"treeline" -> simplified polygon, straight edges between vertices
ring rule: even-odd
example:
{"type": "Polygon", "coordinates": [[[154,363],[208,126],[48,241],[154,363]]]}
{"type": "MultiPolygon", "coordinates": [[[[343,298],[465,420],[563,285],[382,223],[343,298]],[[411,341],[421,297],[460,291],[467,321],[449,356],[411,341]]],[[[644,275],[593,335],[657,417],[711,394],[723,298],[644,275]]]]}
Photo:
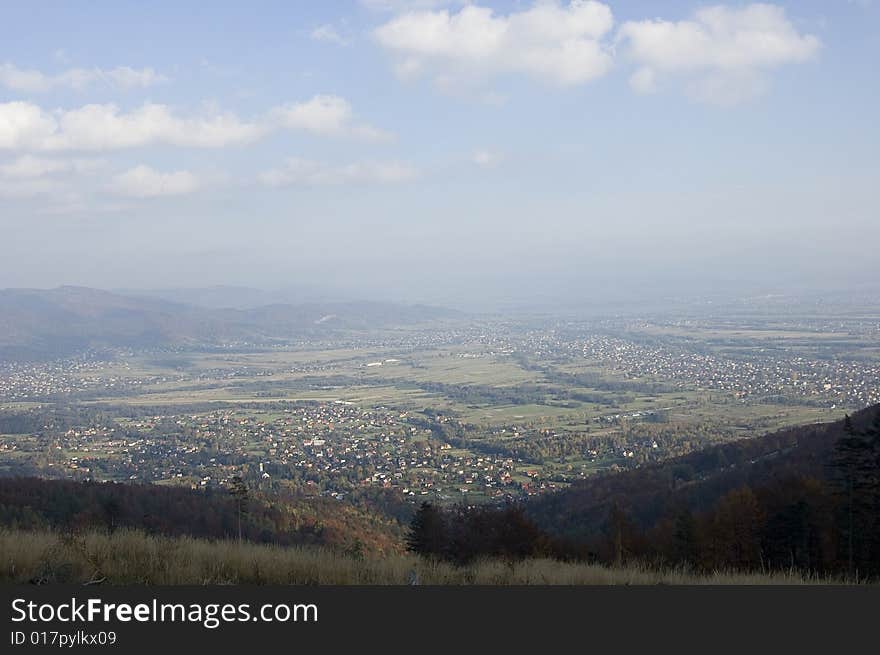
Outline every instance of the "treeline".
{"type": "Polygon", "coordinates": [[[609,437],[600,437],[587,434],[576,434],[536,437],[532,435],[515,438],[494,438],[481,436],[469,437],[473,432],[459,423],[440,423],[412,416],[409,420],[411,425],[426,429],[430,429],[434,438],[447,443],[454,447],[485,455],[505,457],[540,465],[547,459],[565,457],[582,457],[586,451],[592,448],[602,449],[610,446],[616,439],[609,437]]]}
{"type": "Polygon", "coordinates": [[[578,407],[578,403],[593,403],[613,407],[622,405],[632,401],[633,397],[624,393],[624,388],[628,383],[610,384],[607,392],[574,390],[548,383],[525,383],[509,386],[498,386],[475,384],[455,384],[427,381],[396,380],[392,383],[401,388],[410,388],[444,396],[449,399],[465,405],[536,405],[559,406],[574,408],[578,407]]]}
{"type": "Polygon", "coordinates": [[[565,554],[561,540],[553,538],[538,528],[526,515],[521,507],[510,505],[500,509],[486,506],[442,508],[426,502],[422,504],[413,518],[407,540],[408,550],[429,558],[465,565],[484,558],[498,558],[512,561],[535,557],[551,557],[562,558],[565,554]]]}
{"type": "Polygon", "coordinates": [[[24,410],[0,410],[0,434],[25,434],[36,433],[46,429],[61,430],[110,424],[116,418],[136,419],[160,416],[172,417],[183,414],[210,413],[227,410],[236,411],[252,409],[264,411],[282,411],[306,405],[319,405],[319,401],[298,401],[280,400],[275,402],[234,402],[212,401],[177,404],[122,404],[108,403],[97,406],[87,406],[71,403],[57,403],[24,410]]]}
{"type": "Polygon", "coordinates": [[[570,387],[578,387],[594,389],[600,391],[622,393],[633,393],[641,395],[654,395],[679,391],[679,387],[671,384],[636,380],[610,380],[594,373],[585,372],[577,373],[568,373],[556,370],[549,367],[539,367],[544,377],[549,382],[570,387]]]}
{"type": "MultiPolygon", "coordinates": [[[[543,359],[541,363],[533,361],[521,353],[516,353],[511,357],[517,365],[528,371],[539,372],[547,382],[569,386],[587,388],[603,391],[635,393],[642,395],[648,395],[666,393],[672,393],[680,389],[675,384],[638,380],[608,379],[594,372],[582,372],[572,373],[563,371],[546,364],[543,359]]],[[[562,360],[556,363],[563,364],[567,361],[562,360]]]]}
{"type": "Polygon", "coordinates": [[[76,531],[100,529],[112,532],[119,528],[133,528],[152,534],[218,539],[239,538],[252,542],[285,545],[316,544],[346,550],[354,549],[365,552],[395,552],[399,550],[396,523],[352,506],[324,498],[306,498],[275,492],[270,500],[254,489],[249,489],[244,497],[219,490],[194,490],[154,485],[124,484],[24,478],[0,478],[0,525],[12,528],[31,530],[48,528],[67,531],[76,531]]]}
{"type": "Polygon", "coordinates": [[[499,455],[521,461],[540,465],[548,460],[560,460],[564,461],[568,458],[581,459],[588,456],[589,451],[595,451],[606,457],[627,444],[625,437],[619,436],[594,435],[583,433],[572,433],[542,436],[528,435],[516,438],[502,439],[463,439],[449,438],[448,440],[453,446],[492,455],[499,455]]]}
{"type": "Polygon", "coordinates": [[[63,404],[16,411],[0,411],[0,434],[29,434],[36,433],[46,430],[65,430],[76,427],[89,427],[101,425],[112,419],[104,411],[94,408],[63,404]]]}
{"type": "Polygon", "coordinates": [[[422,416],[413,415],[408,418],[409,424],[420,429],[429,429],[435,439],[446,442],[455,447],[486,455],[507,457],[539,465],[550,459],[582,459],[591,455],[588,451],[596,451],[604,458],[639,443],[634,456],[626,465],[641,465],[706,449],[706,445],[733,439],[742,434],[737,427],[708,422],[692,423],[671,422],[665,412],[659,410],[645,417],[643,421],[626,421],[621,432],[612,434],[592,433],[593,424],[585,423],[583,432],[564,432],[552,433],[541,430],[537,425],[520,427],[525,433],[519,437],[486,435],[479,427],[466,425],[458,421],[438,422],[433,410],[425,409],[422,416]],[[659,444],[656,450],[649,447],[655,441],[659,444]]]}
{"type": "Polygon", "coordinates": [[[556,390],[542,385],[528,383],[505,387],[477,384],[454,384],[426,381],[410,382],[407,386],[411,386],[430,393],[441,395],[465,405],[496,404],[519,405],[536,404],[540,405],[546,403],[548,396],[553,395],[556,390]]]}

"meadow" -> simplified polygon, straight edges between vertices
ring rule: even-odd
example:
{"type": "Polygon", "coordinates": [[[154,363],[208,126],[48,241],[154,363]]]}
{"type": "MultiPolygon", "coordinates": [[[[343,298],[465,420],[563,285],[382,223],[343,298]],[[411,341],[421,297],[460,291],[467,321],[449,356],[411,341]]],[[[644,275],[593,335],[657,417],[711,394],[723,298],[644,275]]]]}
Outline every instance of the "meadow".
{"type": "Polygon", "coordinates": [[[797,573],[751,574],[723,571],[700,576],[681,569],[660,569],[638,564],[617,567],[539,559],[517,561],[485,560],[463,567],[406,554],[373,558],[316,547],[284,547],[246,543],[154,536],[135,531],[89,532],[80,534],[0,529],[0,584],[169,585],[413,585],[786,585],[843,583],[839,580],[805,577],[797,573]]]}
{"type": "MultiPolygon", "coordinates": [[[[567,386],[564,391],[595,396],[595,401],[555,397],[560,385],[549,385],[542,372],[528,369],[510,355],[484,352],[478,345],[464,345],[458,348],[438,348],[402,352],[390,348],[310,350],[218,354],[182,353],[174,358],[133,357],[124,371],[124,376],[145,381],[136,391],[117,395],[111,394],[81,402],[94,405],[183,406],[204,403],[269,403],[279,401],[351,402],[363,407],[385,406],[417,411],[427,407],[456,417],[478,428],[531,424],[548,429],[579,432],[594,418],[664,409],[678,425],[699,424],[709,421],[723,425],[749,425],[753,435],[788,425],[838,419],[843,411],[794,403],[740,402],[731,395],[685,388],[649,394],[615,393],[589,387],[567,386]],[[543,402],[506,403],[501,400],[465,401],[446,391],[479,387],[499,391],[515,391],[518,384],[548,388],[543,402]]],[[[612,383],[634,382],[592,362],[570,360],[556,363],[553,368],[564,374],[592,374],[612,383]]],[[[617,428],[597,432],[617,432],[617,428]]]]}

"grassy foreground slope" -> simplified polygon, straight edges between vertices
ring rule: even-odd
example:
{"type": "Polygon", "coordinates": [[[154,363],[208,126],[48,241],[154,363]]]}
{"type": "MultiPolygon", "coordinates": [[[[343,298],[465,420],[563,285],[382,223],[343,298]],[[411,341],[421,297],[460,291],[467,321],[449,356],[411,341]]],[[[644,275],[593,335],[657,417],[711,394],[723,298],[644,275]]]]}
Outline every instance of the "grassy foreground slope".
{"type": "Polygon", "coordinates": [[[633,564],[619,568],[542,559],[517,561],[485,560],[461,567],[407,555],[372,557],[342,554],[330,549],[311,546],[285,547],[178,537],[151,536],[138,531],[92,532],[81,534],[6,529],[0,532],[0,584],[89,584],[204,585],[229,584],[334,585],[403,585],[415,583],[425,585],[699,585],[704,584],[747,585],[833,583],[832,579],[809,579],[794,573],[768,575],[721,572],[705,575],[694,575],[682,570],[657,570],[633,564]]]}

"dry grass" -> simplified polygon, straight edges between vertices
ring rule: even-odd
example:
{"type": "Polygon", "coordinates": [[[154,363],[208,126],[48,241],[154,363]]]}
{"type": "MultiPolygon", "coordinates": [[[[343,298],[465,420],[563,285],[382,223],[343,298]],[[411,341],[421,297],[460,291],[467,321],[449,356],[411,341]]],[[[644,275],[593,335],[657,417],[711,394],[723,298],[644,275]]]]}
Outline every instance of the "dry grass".
{"type": "Polygon", "coordinates": [[[83,583],[99,581],[110,584],[187,585],[247,584],[335,585],[410,585],[413,575],[422,585],[658,585],[707,584],[746,585],[831,583],[835,580],[805,579],[799,575],[771,575],[720,573],[702,576],[678,570],[657,570],[639,566],[618,568],[541,559],[513,563],[491,560],[464,567],[423,560],[413,556],[394,556],[377,559],[362,559],[319,548],[298,548],[151,536],[136,531],[119,531],[111,535],[97,532],[78,535],[10,530],[0,530],[0,584],[31,583],[83,583]]]}

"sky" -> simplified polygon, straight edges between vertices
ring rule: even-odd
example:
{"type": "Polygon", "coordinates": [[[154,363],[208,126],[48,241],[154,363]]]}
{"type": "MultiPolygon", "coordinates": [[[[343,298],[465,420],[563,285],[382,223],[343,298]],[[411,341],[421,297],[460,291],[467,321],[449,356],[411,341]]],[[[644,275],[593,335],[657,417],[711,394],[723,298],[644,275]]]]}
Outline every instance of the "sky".
{"type": "Polygon", "coordinates": [[[353,0],[349,2],[5,2],[0,10],[0,287],[46,287],[71,284],[109,288],[150,288],[222,285],[313,289],[329,295],[466,305],[523,300],[763,292],[863,288],[879,281],[880,79],[880,0],[805,0],[794,2],[717,4],[686,1],[521,1],[353,0]]]}

